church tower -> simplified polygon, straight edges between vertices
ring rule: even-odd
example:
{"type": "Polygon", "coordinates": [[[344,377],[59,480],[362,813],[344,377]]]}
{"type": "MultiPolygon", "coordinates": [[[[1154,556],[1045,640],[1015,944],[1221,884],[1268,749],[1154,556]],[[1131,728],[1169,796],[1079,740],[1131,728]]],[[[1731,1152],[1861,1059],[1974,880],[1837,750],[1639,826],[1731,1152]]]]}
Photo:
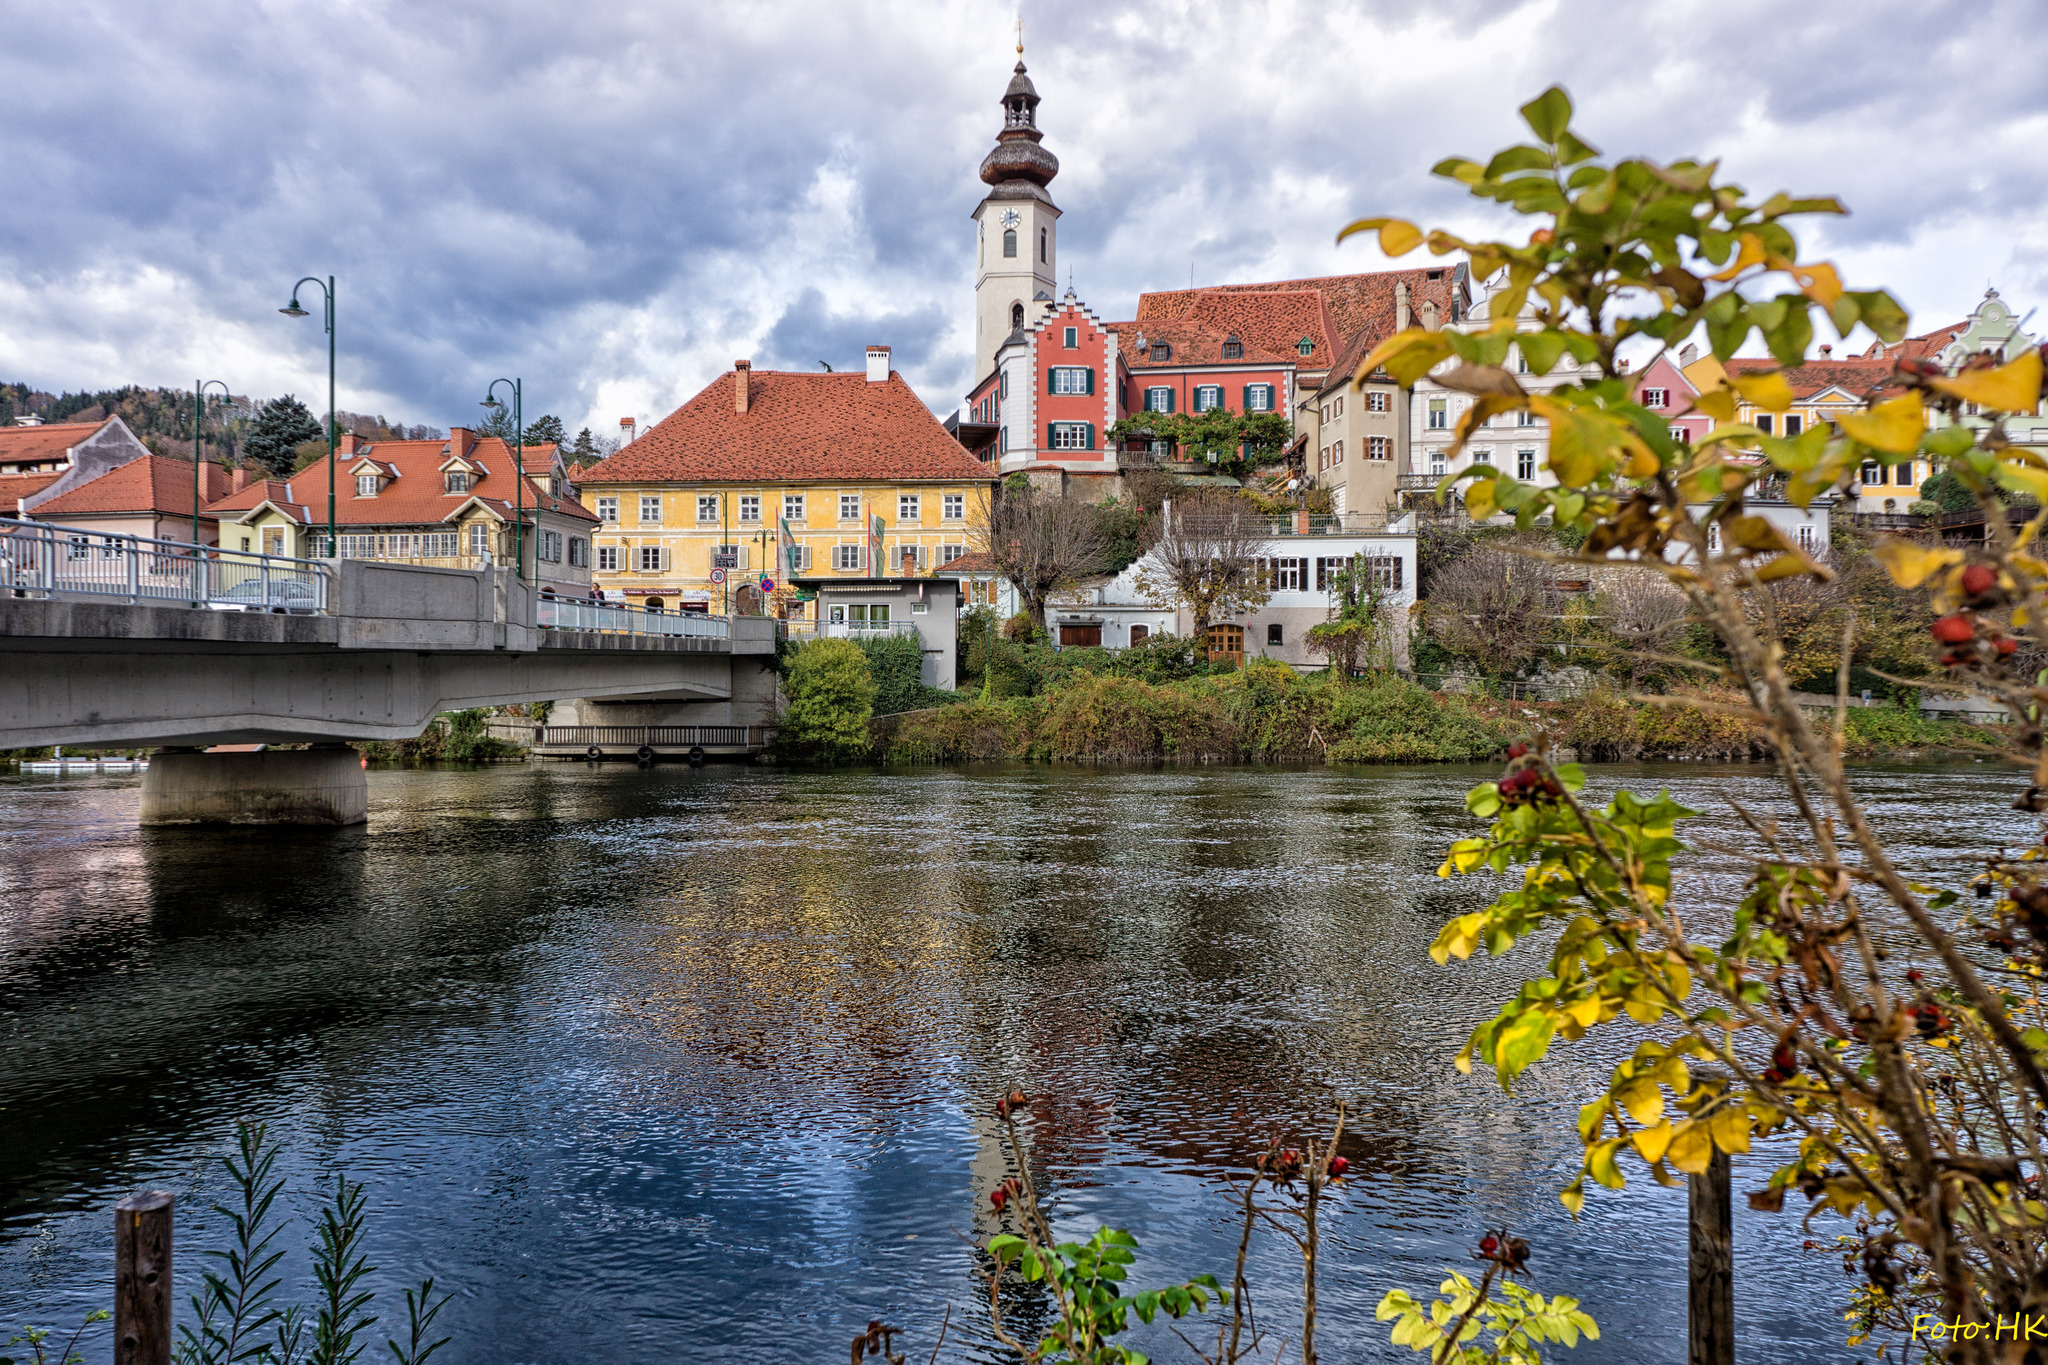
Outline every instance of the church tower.
{"type": "Polygon", "coordinates": [[[972,214],[977,226],[975,377],[977,382],[994,368],[998,350],[1012,333],[1036,318],[1055,294],[1058,210],[1046,187],[1058,172],[1058,159],[1042,146],[1034,115],[1040,100],[1026,72],[1019,41],[1019,60],[1002,100],[1004,122],[995,146],[980,166],[980,178],[992,189],[972,214]]]}

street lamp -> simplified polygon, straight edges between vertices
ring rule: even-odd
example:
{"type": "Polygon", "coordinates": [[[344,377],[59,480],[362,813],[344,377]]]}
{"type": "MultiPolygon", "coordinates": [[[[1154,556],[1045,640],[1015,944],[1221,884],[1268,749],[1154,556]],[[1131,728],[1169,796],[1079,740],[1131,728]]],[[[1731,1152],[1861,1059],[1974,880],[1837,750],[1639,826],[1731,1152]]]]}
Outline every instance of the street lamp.
{"type": "Polygon", "coordinates": [[[523,386],[521,380],[501,378],[491,383],[481,404],[495,413],[503,410],[504,404],[494,397],[496,389],[500,384],[508,385],[512,393],[512,409],[515,443],[515,470],[514,489],[515,495],[514,542],[515,577],[523,578],[523,488],[524,484],[523,461],[523,386]]]}
{"type": "Polygon", "coordinates": [[[278,311],[290,317],[304,317],[310,314],[300,306],[297,295],[300,288],[309,283],[323,289],[324,309],[324,325],[329,344],[329,396],[327,430],[329,487],[327,557],[332,558],[337,554],[335,464],[336,426],[335,381],[335,300],[334,277],[329,276],[324,283],[317,277],[303,277],[293,288],[289,304],[278,311]]]}
{"type": "Polygon", "coordinates": [[[223,399],[232,402],[232,395],[227,385],[220,380],[195,382],[194,431],[194,464],[192,538],[196,555],[200,539],[199,523],[200,503],[201,429],[203,418],[203,394],[207,388],[217,386],[221,389],[223,399]]]}

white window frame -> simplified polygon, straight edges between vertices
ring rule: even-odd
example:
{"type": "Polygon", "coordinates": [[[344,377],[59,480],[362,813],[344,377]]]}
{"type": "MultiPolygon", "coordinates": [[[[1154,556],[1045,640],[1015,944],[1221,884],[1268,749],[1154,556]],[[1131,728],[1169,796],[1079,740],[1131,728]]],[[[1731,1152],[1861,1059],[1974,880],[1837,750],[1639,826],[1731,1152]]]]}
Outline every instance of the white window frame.
{"type": "Polygon", "coordinates": [[[1429,399],[1427,411],[1427,427],[1431,430],[1443,430],[1448,428],[1448,401],[1444,399],[1429,399]]]}
{"type": "Polygon", "coordinates": [[[619,518],[619,498],[615,496],[601,496],[596,499],[596,513],[600,523],[617,525],[619,518]]]}
{"type": "Polygon", "coordinates": [[[1050,424],[1050,448],[1057,450],[1088,450],[1088,424],[1079,422],[1055,422],[1050,424]]]}
{"type": "Polygon", "coordinates": [[[1173,390],[1170,386],[1151,386],[1144,389],[1144,411],[1164,414],[1169,413],[1173,390]]]}
{"type": "Polygon", "coordinates": [[[1384,436],[1373,436],[1368,439],[1368,458],[1375,461],[1384,461],[1391,458],[1391,439],[1384,436]]]}
{"type": "Polygon", "coordinates": [[[899,494],[897,516],[898,523],[915,525],[921,523],[921,494],[899,494]]]}
{"type": "Polygon", "coordinates": [[[598,572],[613,573],[617,572],[619,562],[618,547],[614,545],[599,545],[596,550],[596,568],[598,572]]]}
{"type": "Polygon", "coordinates": [[[658,495],[640,495],[638,500],[639,514],[639,525],[661,525],[661,499],[658,495]]]}
{"type": "Polygon", "coordinates": [[[1070,396],[1086,396],[1089,370],[1082,366],[1053,366],[1051,370],[1050,392],[1055,395],[1070,396]]]}
{"type": "Polygon", "coordinates": [[[375,497],[378,491],[378,476],[374,474],[357,474],[355,481],[357,497],[375,497]]]}
{"type": "Polygon", "coordinates": [[[836,544],[833,548],[832,568],[837,572],[857,571],[862,568],[864,546],[857,542],[836,544]]]}
{"type": "Polygon", "coordinates": [[[805,520],[805,494],[784,494],[782,516],[793,525],[803,524],[805,520]]]}
{"type": "Polygon", "coordinates": [[[1374,390],[1367,393],[1368,412],[1385,412],[1389,410],[1388,395],[1384,390],[1374,390]]]}
{"type": "Polygon", "coordinates": [[[696,496],[696,522],[700,525],[715,525],[720,522],[720,498],[715,494],[696,496]]]}
{"type": "Polygon", "coordinates": [[[841,522],[859,522],[861,515],[861,499],[859,494],[841,494],[838,498],[838,517],[841,522]]]}
{"type": "Polygon", "coordinates": [[[1516,477],[1523,482],[1533,481],[1536,476],[1536,461],[1537,453],[1534,448],[1518,448],[1516,452],[1516,477]]]}
{"type": "Polygon", "coordinates": [[[637,573],[662,573],[666,567],[667,553],[665,548],[657,545],[641,545],[634,548],[633,564],[637,573]]]}
{"type": "Polygon", "coordinates": [[[965,519],[965,495],[960,493],[950,493],[942,495],[942,521],[960,521],[965,519]]]}
{"type": "Polygon", "coordinates": [[[1273,410],[1274,396],[1274,386],[1267,384],[1247,385],[1248,411],[1269,412],[1273,410]]]}
{"type": "Polygon", "coordinates": [[[1669,401],[1669,391],[1665,388],[1645,388],[1642,392],[1642,402],[1643,406],[1654,409],[1660,409],[1666,407],[1669,401]]]}
{"type": "Polygon", "coordinates": [[[737,520],[744,524],[759,524],[762,519],[762,499],[760,495],[741,495],[738,499],[739,507],[737,520]]]}
{"type": "Polygon", "coordinates": [[[1200,413],[1225,406],[1223,385],[1195,385],[1191,401],[1192,410],[1196,413],[1200,413]]]}
{"type": "Polygon", "coordinates": [[[485,522],[472,522],[468,528],[468,554],[475,558],[482,558],[489,552],[490,528],[485,522]]]}

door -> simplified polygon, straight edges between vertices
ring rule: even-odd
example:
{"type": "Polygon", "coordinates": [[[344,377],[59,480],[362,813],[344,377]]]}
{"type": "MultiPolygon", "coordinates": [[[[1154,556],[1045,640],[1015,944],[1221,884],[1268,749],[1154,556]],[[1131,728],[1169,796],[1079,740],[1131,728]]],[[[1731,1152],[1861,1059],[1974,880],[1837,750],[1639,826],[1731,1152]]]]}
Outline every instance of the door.
{"type": "Polygon", "coordinates": [[[1134,647],[1149,638],[1150,630],[1148,626],[1142,625],[1133,625],[1130,629],[1129,641],[1134,647]]]}
{"type": "Polygon", "coordinates": [[[1227,660],[1242,668],[1244,660],[1244,630],[1242,626],[1231,624],[1214,624],[1208,630],[1208,657],[1212,663],[1227,660]]]}
{"type": "Polygon", "coordinates": [[[1101,647],[1101,625],[1097,624],[1061,624],[1061,645],[1073,647],[1101,647]]]}

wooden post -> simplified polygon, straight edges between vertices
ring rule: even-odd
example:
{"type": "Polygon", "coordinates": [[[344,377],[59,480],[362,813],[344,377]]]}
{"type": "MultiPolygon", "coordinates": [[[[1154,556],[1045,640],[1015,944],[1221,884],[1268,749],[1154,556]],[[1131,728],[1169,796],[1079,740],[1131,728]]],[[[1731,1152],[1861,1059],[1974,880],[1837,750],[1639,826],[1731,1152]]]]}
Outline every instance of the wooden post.
{"type": "Polygon", "coordinates": [[[115,1207],[115,1365],[170,1365],[172,1357],[172,1194],[151,1190],[122,1200],[115,1207]]]}
{"type": "Polygon", "coordinates": [[[1731,1165],[1727,1153],[1716,1149],[1707,1172],[1689,1177],[1689,1334],[1688,1365],[1734,1365],[1733,1285],[1731,1165]]]}

